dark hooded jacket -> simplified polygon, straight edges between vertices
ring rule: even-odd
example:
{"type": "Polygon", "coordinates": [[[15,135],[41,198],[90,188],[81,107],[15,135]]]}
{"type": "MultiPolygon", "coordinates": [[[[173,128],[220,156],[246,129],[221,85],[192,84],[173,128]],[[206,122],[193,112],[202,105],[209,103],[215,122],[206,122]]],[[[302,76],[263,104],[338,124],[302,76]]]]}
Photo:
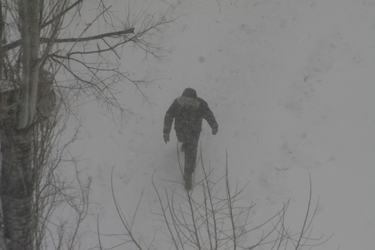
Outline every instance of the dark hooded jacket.
{"type": "Polygon", "coordinates": [[[167,111],[165,116],[163,132],[165,134],[169,134],[171,130],[173,119],[175,119],[175,127],[176,133],[182,133],[186,134],[195,133],[200,133],[202,128],[202,119],[204,119],[208,122],[212,129],[217,129],[218,125],[214,116],[212,112],[209,108],[207,102],[202,99],[198,97],[195,90],[187,87],[184,91],[181,97],[176,98],[170,107],[167,111]]]}

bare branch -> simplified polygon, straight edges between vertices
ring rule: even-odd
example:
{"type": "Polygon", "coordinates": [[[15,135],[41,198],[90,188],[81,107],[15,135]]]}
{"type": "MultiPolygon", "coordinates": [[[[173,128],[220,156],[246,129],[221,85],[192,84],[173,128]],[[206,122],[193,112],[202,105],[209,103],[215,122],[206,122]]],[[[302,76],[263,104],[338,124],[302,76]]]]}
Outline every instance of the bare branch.
{"type": "Polygon", "coordinates": [[[58,20],[65,16],[67,12],[68,12],[72,9],[74,8],[78,5],[84,1],[82,0],[77,0],[77,1],[61,12],[56,16],[54,17],[50,20],[42,24],[41,24],[40,28],[42,29],[51,24],[57,20],[58,20]]]}
{"type": "Polygon", "coordinates": [[[139,242],[135,239],[132,229],[132,228],[136,214],[138,210],[139,205],[143,195],[141,195],[141,196],[138,203],[137,208],[135,212],[133,217],[132,222],[129,226],[129,224],[126,219],[122,212],[120,207],[117,201],[114,190],[113,181],[113,171],[115,167],[114,165],[111,170],[111,190],[112,196],[115,206],[117,213],[122,223],[122,224],[126,230],[127,234],[130,238],[132,243],[134,243],[136,247],[140,250],[142,250],[142,247],[141,247],[139,242]]]}
{"type": "MultiPolygon", "coordinates": [[[[102,39],[108,37],[118,37],[126,35],[132,33],[134,33],[134,28],[124,30],[115,32],[106,33],[94,36],[86,37],[73,38],[59,39],[54,39],[53,42],[56,43],[64,43],[79,42],[83,42],[97,40],[102,39]]],[[[41,43],[46,43],[51,41],[51,39],[42,37],[41,39],[41,43]]]]}

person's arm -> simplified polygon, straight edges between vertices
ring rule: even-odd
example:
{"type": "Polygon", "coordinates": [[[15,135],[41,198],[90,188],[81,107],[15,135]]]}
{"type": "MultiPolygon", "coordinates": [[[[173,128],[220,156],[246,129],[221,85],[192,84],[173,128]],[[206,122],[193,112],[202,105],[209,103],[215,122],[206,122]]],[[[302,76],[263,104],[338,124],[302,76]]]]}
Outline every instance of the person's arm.
{"type": "Polygon", "coordinates": [[[172,126],[173,120],[176,116],[178,107],[177,105],[178,105],[177,101],[175,100],[167,111],[164,119],[163,136],[166,143],[169,141],[169,136],[172,126]]]}
{"type": "Polygon", "coordinates": [[[203,118],[207,121],[211,128],[214,135],[218,132],[218,125],[216,120],[213,114],[213,113],[208,106],[209,105],[205,102],[202,103],[203,118]]]}

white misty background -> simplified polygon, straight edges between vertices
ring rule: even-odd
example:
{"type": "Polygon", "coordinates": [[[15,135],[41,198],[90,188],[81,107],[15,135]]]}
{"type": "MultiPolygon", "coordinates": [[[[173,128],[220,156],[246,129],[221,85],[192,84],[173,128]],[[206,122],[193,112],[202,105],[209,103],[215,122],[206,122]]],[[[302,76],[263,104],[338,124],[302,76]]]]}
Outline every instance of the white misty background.
{"type": "MultiPolygon", "coordinates": [[[[165,224],[154,214],[158,201],[152,182],[152,177],[157,188],[183,192],[183,182],[176,151],[176,137],[171,132],[171,142],[165,146],[162,136],[164,114],[171,103],[187,87],[195,88],[199,96],[207,101],[219,124],[219,133],[212,137],[208,124],[204,123],[200,141],[204,164],[213,168],[212,178],[219,178],[224,174],[227,151],[230,176],[233,184],[247,185],[240,204],[256,204],[250,216],[254,224],[259,224],[280,210],[285,202],[290,200],[286,219],[291,228],[300,228],[304,218],[309,194],[309,174],[312,181],[314,203],[320,201],[314,221],[314,236],[333,235],[329,241],[315,249],[321,250],[344,249],[372,249],[375,244],[375,201],[373,193],[375,189],[375,97],[375,16],[375,2],[358,0],[261,1],[252,0],[210,1],[144,1],[144,5],[149,7],[147,11],[155,14],[168,8],[168,18],[176,20],[163,30],[163,35],[154,40],[167,51],[159,59],[141,57],[135,52],[129,57],[122,58],[126,67],[125,71],[157,80],[151,84],[140,86],[147,99],[146,101],[135,87],[130,86],[117,96],[121,103],[126,103],[133,114],[123,125],[106,114],[106,110],[94,103],[88,103],[79,107],[79,114],[84,118],[80,135],[82,139],[74,143],[70,151],[80,157],[79,172],[82,179],[90,178],[91,182],[89,216],[81,229],[83,233],[81,241],[84,250],[97,244],[97,219],[103,234],[118,234],[123,232],[111,195],[111,170],[114,165],[114,189],[120,206],[129,219],[138,208],[135,224],[135,232],[147,242],[153,242],[151,249],[167,249],[171,247],[164,237],[165,224]],[[137,209],[138,201],[142,194],[142,201],[137,209]]],[[[104,245],[112,247],[123,240],[113,236],[101,238],[104,245]]],[[[196,181],[204,174],[198,166],[195,175],[196,181]]],[[[121,12],[123,6],[113,0],[116,11],[121,12]]],[[[76,127],[76,120],[72,119],[69,126],[76,127]]]]}

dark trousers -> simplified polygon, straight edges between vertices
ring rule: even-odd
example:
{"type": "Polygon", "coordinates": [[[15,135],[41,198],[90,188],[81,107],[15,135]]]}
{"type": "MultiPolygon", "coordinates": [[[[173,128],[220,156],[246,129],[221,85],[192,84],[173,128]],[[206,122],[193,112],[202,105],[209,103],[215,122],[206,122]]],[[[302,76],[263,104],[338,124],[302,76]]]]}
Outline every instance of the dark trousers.
{"type": "Polygon", "coordinates": [[[185,154],[185,159],[184,172],[185,176],[191,176],[195,169],[196,165],[197,155],[197,151],[200,133],[201,132],[192,132],[188,133],[181,131],[177,131],[176,129],[176,134],[179,142],[182,142],[185,154]]]}

